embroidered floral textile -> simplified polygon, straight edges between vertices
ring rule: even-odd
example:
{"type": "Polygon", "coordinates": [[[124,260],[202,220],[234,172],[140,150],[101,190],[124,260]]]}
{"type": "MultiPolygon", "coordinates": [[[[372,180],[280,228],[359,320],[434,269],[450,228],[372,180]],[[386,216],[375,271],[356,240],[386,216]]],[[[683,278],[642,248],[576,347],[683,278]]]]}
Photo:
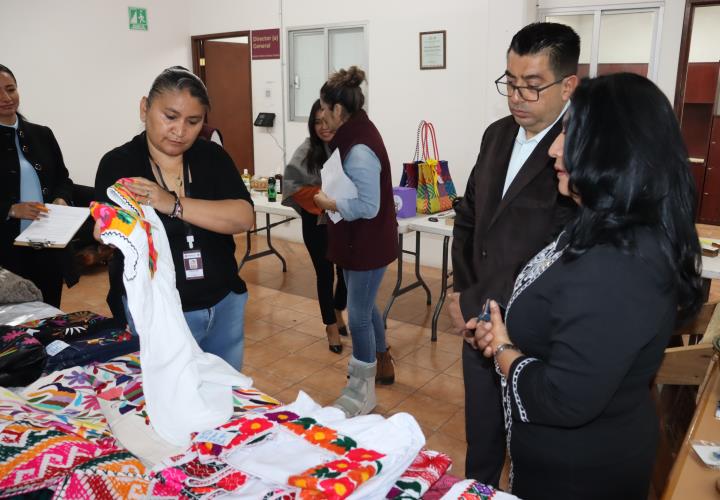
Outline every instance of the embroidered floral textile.
{"type": "MultiPolygon", "coordinates": [[[[126,241],[135,251],[135,256],[139,259],[140,253],[132,244],[129,237],[138,224],[146,234],[148,247],[148,266],[152,277],[157,269],[158,254],[153,241],[150,223],[146,220],[142,209],[125,185],[133,183],[132,179],[121,179],[110,188],[125,202],[126,209],[93,201],[90,206],[90,214],[95,220],[99,221],[101,234],[112,234],[126,241]]],[[[125,259],[130,257],[126,254],[125,259]]]]}
{"type": "Polygon", "coordinates": [[[448,471],[452,463],[452,461],[448,455],[440,452],[425,449],[420,452],[406,471],[396,482],[393,488],[388,493],[386,498],[391,499],[419,499],[448,471]]]}

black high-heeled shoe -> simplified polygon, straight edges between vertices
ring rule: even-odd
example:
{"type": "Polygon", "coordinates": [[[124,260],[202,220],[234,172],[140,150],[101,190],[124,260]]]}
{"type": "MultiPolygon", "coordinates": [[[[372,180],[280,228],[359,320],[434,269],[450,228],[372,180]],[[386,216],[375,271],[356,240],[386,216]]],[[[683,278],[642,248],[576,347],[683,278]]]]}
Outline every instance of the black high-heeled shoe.
{"type": "Polygon", "coordinates": [[[326,335],[328,340],[329,346],[329,350],[334,353],[339,354],[343,351],[343,345],[340,339],[339,334],[339,330],[336,325],[326,325],[326,335]]]}
{"type": "Polygon", "coordinates": [[[341,336],[347,337],[348,335],[348,331],[343,318],[342,311],[336,309],[335,312],[336,320],[337,320],[336,324],[340,324],[343,326],[338,327],[338,331],[341,336]]]}

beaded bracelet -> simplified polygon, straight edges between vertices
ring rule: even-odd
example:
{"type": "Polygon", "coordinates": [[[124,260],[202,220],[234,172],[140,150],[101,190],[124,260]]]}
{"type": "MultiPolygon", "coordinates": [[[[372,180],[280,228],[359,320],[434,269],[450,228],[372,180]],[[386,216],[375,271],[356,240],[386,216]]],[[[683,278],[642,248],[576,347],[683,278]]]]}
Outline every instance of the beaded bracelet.
{"type": "Polygon", "coordinates": [[[183,208],[179,198],[177,194],[173,192],[172,194],[175,196],[175,202],[174,207],[170,215],[168,215],[172,218],[182,218],[183,212],[183,208]]]}

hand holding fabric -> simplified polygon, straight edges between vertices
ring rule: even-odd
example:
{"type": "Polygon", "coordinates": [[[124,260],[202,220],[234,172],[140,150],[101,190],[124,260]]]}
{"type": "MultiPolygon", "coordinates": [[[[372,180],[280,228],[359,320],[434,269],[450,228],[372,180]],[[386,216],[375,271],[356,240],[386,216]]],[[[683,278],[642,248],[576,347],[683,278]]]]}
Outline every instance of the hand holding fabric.
{"type": "Polygon", "coordinates": [[[132,182],[127,182],[125,185],[133,194],[136,200],[142,204],[147,205],[164,214],[168,215],[172,213],[175,206],[175,198],[172,194],[155,182],[149,180],[141,177],[134,177],[129,179],[132,182]]]}

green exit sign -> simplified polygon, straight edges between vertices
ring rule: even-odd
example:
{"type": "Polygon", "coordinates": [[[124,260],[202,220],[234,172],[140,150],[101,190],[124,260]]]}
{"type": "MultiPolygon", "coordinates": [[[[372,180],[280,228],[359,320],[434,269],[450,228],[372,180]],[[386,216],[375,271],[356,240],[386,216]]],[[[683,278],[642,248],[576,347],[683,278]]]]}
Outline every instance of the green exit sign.
{"type": "Polygon", "coordinates": [[[148,28],[147,9],[143,8],[135,7],[128,7],[129,29],[134,30],[143,30],[147,32],[148,28]]]}

